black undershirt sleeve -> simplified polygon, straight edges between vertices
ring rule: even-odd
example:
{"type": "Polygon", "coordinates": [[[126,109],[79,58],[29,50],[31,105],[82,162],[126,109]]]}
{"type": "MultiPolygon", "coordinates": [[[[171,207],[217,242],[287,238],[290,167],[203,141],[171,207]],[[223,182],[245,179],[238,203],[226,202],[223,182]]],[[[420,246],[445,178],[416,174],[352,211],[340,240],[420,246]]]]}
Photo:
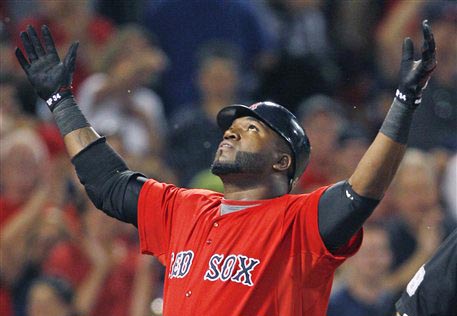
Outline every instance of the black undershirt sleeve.
{"type": "Polygon", "coordinates": [[[137,207],[140,190],[146,179],[142,174],[129,170],[122,158],[107,144],[105,138],[100,138],[88,146],[75,156],[72,160],[81,183],[83,184],[90,199],[96,207],[110,216],[131,224],[137,226],[137,207]]]}
{"type": "Polygon", "coordinates": [[[341,181],[328,188],[323,194],[320,199],[318,207],[318,221],[319,231],[326,247],[331,252],[336,252],[342,246],[346,244],[357,231],[359,231],[365,221],[372,213],[379,202],[379,200],[363,197],[354,192],[350,184],[346,181],[341,181]]]}

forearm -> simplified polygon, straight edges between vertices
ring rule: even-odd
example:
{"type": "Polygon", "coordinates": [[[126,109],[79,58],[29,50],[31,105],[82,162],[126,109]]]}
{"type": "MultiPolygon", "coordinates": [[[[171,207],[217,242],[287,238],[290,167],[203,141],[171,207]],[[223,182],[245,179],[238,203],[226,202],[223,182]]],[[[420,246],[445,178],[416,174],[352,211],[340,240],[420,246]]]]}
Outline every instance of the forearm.
{"type": "Polygon", "coordinates": [[[11,284],[15,281],[29,258],[27,251],[27,243],[30,233],[35,227],[43,213],[42,211],[48,200],[49,192],[47,187],[43,186],[32,195],[25,205],[7,224],[2,227],[0,237],[0,266],[0,271],[1,279],[11,284]]]}
{"type": "Polygon", "coordinates": [[[130,311],[129,315],[134,316],[144,316],[149,315],[150,311],[150,305],[155,290],[154,286],[155,266],[154,266],[151,258],[146,256],[138,256],[138,262],[136,272],[134,278],[132,293],[132,298],[130,304],[129,311],[130,311]]]}
{"type": "Polygon", "coordinates": [[[397,142],[382,133],[378,133],[375,139],[367,151],[362,158],[353,174],[348,181],[351,185],[354,191],[360,195],[368,198],[377,199],[381,199],[391,182],[405,153],[406,145],[397,142]]]}
{"type": "Polygon", "coordinates": [[[136,225],[136,205],[141,187],[136,183],[129,185],[130,178],[141,175],[130,171],[123,160],[90,125],[77,105],[73,97],[69,96],[57,103],[53,111],[56,122],[63,137],[68,152],[74,165],[79,178],[94,205],[107,214],[123,221],[136,225]]]}
{"type": "Polygon", "coordinates": [[[97,140],[97,139],[101,138],[99,134],[91,127],[85,127],[73,131],[68,134],[64,136],[64,140],[66,148],[71,158],[75,157],[79,153],[90,144],[97,140]]]}
{"type": "Polygon", "coordinates": [[[61,94],[61,99],[57,98],[58,102],[54,104],[50,105],[56,123],[63,138],[68,152],[71,158],[72,158],[90,144],[101,137],[97,133],[91,126],[88,121],[79,108],[73,96],[70,91],[67,91],[61,94]]]}
{"type": "MultiPolygon", "coordinates": [[[[411,124],[413,118],[414,110],[413,106],[402,103],[396,98],[403,98],[398,89],[395,98],[379,132],[372,144],[362,158],[353,174],[348,180],[355,192],[365,197],[380,199],[386,191],[394,176],[397,170],[406,150],[406,145],[411,124]]],[[[411,98],[412,102],[420,102],[420,99],[415,99],[411,98]]]]}
{"type": "Polygon", "coordinates": [[[45,184],[42,188],[37,189],[34,193],[25,204],[23,208],[21,208],[15,217],[2,227],[0,235],[0,239],[2,243],[13,243],[17,238],[21,238],[36,224],[37,220],[39,220],[47,201],[48,201],[48,196],[50,192],[45,184]]]}
{"type": "Polygon", "coordinates": [[[77,290],[75,300],[75,305],[77,310],[80,315],[91,315],[93,311],[96,302],[100,293],[103,289],[106,277],[109,272],[108,268],[100,267],[93,267],[89,274],[87,276],[77,290]]]}
{"type": "Polygon", "coordinates": [[[403,290],[404,288],[414,275],[419,268],[430,258],[431,254],[424,251],[419,250],[414,253],[408,260],[395,270],[386,277],[384,281],[384,286],[388,289],[392,291],[396,291],[403,290]]]}
{"type": "Polygon", "coordinates": [[[414,61],[414,44],[410,38],[404,38],[400,71],[400,82],[394,100],[378,135],[360,162],[349,181],[355,191],[360,195],[373,198],[381,198],[394,177],[405,151],[409,131],[414,111],[421,103],[422,91],[426,86],[432,72],[436,66],[436,50],[433,35],[427,21],[423,21],[422,26],[424,41],[422,48],[422,60],[414,61]]]}

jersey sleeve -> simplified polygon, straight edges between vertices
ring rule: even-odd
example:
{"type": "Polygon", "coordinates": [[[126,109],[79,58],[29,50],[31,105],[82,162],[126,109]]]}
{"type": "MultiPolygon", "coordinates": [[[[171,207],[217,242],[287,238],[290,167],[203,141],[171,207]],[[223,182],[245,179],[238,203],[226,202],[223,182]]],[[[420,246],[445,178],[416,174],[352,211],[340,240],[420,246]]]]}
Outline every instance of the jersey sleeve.
{"type": "Polygon", "coordinates": [[[359,230],[350,240],[337,251],[332,253],[326,247],[319,231],[318,220],[318,209],[319,199],[328,187],[326,186],[318,189],[309,194],[304,195],[303,199],[300,204],[299,219],[302,233],[302,243],[306,244],[306,249],[310,249],[314,253],[321,256],[333,264],[337,266],[344,262],[349,257],[355,254],[361,246],[363,235],[363,229],[359,230]]]}
{"type": "MultiPolygon", "coordinates": [[[[138,227],[141,252],[151,254],[157,257],[162,264],[165,264],[167,251],[170,241],[173,225],[179,225],[176,211],[186,196],[185,192],[189,190],[179,188],[170,184],[161,183],[154,180],[150,179],[143,186],[140,192],[138,204],[138,227]]],[[[180,221],[186,221],[180,216],[180,221]]]]}

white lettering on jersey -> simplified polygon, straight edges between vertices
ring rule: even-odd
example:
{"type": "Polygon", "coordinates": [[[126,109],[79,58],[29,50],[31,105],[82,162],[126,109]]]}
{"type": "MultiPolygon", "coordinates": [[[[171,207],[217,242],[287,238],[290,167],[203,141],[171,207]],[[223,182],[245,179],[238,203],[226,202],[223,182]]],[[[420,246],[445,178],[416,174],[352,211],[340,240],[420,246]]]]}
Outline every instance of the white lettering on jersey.
{"type": "Polygon", "coordinates": [[[414,276],[408,284],[406,290],[409,296],[412,297],[415,293],[422,282],[426,273],[424,266],[422,266],[416,273],[414,276]]]}
{"type": "Polygon", "coordinates": [[[230,254],[224,259],[224,255],[218,254],[214,254],[210,259],[208,265],[209,266],[204,276],[204,280],[213,281],[220,280],[224,282],[230,280],[248,286],[253,286],[252,276],[252,272],[256,266],[260,263],[259,259],[249,258],[243,255],[236,255],[230,254]],[[235,274],[234,272],[236,263],[238,265],[235,274]]]}
{"type": "Polygon", "coordinates": [[[169,279],[178,278],[184,278],[188,273],[192,264],[193,259],[194,255],[193,251],[189,250],[185,251],[177,252],[176,257],[173,251],[171,255],[170,270],[168,276],[169,279]]]}

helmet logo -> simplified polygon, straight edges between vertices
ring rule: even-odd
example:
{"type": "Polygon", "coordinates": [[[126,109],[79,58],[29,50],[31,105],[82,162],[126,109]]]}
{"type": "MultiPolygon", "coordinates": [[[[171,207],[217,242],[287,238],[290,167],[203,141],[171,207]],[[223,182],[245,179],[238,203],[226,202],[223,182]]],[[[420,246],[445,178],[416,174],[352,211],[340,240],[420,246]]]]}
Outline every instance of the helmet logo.
{"type": "Polygon", "coordinates": [[[252,110],[256,110],[257,108],[261,103],[262,102],[257,102],[259,103],[256,103],[248,107],[252,110]]]}

